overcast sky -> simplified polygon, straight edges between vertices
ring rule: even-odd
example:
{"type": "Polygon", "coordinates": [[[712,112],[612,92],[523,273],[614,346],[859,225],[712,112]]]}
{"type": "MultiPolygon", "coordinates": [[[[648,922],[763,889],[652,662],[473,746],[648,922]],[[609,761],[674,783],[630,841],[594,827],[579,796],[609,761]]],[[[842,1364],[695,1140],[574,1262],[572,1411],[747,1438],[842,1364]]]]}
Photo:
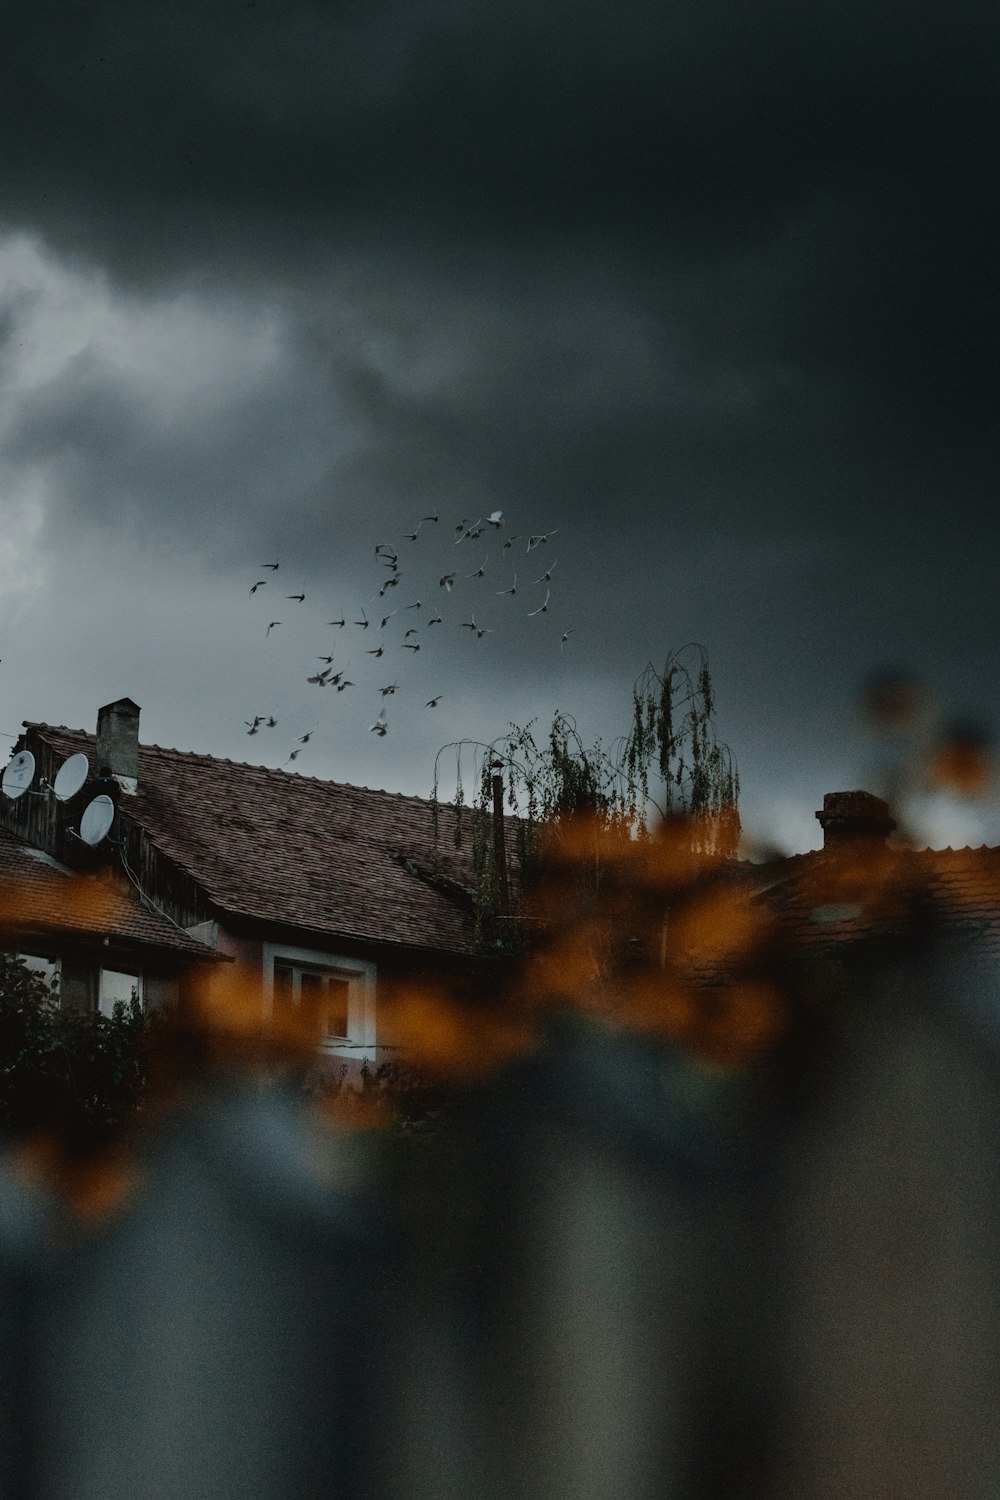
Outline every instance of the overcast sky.
{"type": "MultiPolygon", "coordinates": [[[[93,729],[99,704],[127,693],[142,705],[142,739],[276,765],[313,729],[294,770],[426,794],[438,746],[562,709],[608,741],[626,726],[634,676],[689,640],[703,643],[716,676],[719,730],[740,763],[748,825],[791,849],[816,844],[822,793],[871,783],[873,754],[856,712],[859,686],[874,669],[903,668],[927,682],[940,715],[997,724],[999,10],[992,4],[709,0],[608,5],[454,0],[34,3],[6,17],[0,63],[0,731],[13,736],[25,717],[93,729]],[[343,693],[306,684],[328,653],[356,685],[343,693]],[[402,581],[381,600],[377,542],[397,547],[402,581]],[[455,527],[498,508],[504,526],[455,546],[455,527]],[[247,738],[244,720],[274,712],[279,726],[247,738]],[[384,739],[369,730],[391,682],[384,739]]],[[[994,807],[924,806],[926,836],[936,843],[1000,838],[994,807]]]]}

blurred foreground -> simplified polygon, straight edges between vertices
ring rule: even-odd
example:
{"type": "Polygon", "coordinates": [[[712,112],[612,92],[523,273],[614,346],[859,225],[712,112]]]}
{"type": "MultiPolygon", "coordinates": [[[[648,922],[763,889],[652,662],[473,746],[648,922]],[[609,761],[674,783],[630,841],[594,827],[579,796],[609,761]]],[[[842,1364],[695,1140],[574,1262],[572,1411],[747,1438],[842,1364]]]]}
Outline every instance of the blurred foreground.
{"type": "Polygon", "coordinates": [[[248,1036],[239,996],[159,1037],[158,1071],[134,1123],[84,1155],[41,1126],[12,1139],[0,1165],[0,1494],[13,1500],[383,1496],[387,1500],[589,1500],[598,1497],[786,1500],[995,1496],[1000,1488],[1000,1287],[994,1266],[1000,1237],[1000,1029],[995,956],[947,934],[899,859],[854,846],[823,879],[831,930],[841,935],[850,905],[881,910],[879,937],[804,956],[769,902],[668,839],[593,843],[593,830],[577,824],[550,853],[520,951],[481,969],[476,992],[398,994],[398,1030],[426,1087],[401,1090],[398,1076],[359,1093],[318,1075],[296,1038],[248,1036]]]}

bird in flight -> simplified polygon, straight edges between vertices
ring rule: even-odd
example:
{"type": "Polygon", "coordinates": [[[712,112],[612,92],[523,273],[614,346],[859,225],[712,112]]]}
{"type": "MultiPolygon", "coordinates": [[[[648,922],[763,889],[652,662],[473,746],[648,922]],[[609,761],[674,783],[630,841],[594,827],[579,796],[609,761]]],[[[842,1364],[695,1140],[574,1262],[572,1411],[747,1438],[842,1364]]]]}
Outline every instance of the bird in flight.
{"type": "Polygon", "coordinates": [[[266,727],[272,728],[277,726],[277,717],[271,714],[266,720],[266,727]]]}
{"type": "Polygon", "coordinates": [[[497,529],[501,528],[503,521],[503,514],[502,510],[494,510],[486,519],[487,523],[497,529]]]}
{"type": "Polygon", "coordinates": [[[261,722],[263,716],[255,715],[253,721],[244,721],[245,724],[249,726],[248,730],[248,734],[251,735],[258,733],[258,728],[261,722]]]}
{"type": "Polygon", "coordinates": [[[356,685],[352,681],[345,679],[336,683],[337,692],[341,692],[348,687],[356,685]]]}
{"type": "Polygon", "coordinates": [[[421,600],[418,600],[404,607],[407,609],[420,609],[422,606],[421,600]]]}
{"type": "Polygon", "coordinates": [[[344,617],[327,622],[329,626],[341,628],[344,628],[346,621],[344,617]]]}
{"type": "Polygon", "coordinates": [[[404,639],[419,633],[417,627],[411,627],[405,632],[404,639]]]}
{"type": "Polygon", "coordinates": [[[258,566],[274,570],[278,570],[280,565],[278,562],[266,562],[258,566]]]}
{"type": "Polygon", "coordinates": [[[356,620],[354,623],[362,628],[367,629],[370,623],[367,619],[366,613],[363,606],[361,608],[362,620],[356,620]]]}
{"type": "Polygon", "coordinates": [[[384,706],[380,711],[376,722],[370,726],[370,732],[374,732],[383,737],[388,733],[384,706]]]}
{"type": "Polygon", "coordinates": [[[276,620],[271,622],[270,622],[266,630],[265,635],[269,635],[270,631],[278,626],[283,622],[276,620]]]}
{"type": "Polygon", "coordinates": [[[520,535],[514,534],[509,537],[503,544],[503,549],[505,550],[509,549],[513,546],[514,542],[521,539],[520,535]]]}
{"type": "Polygon", "coordinates": [[[431,514],[422,517],[422,522],[431,522],[436,523],[439,521],[439,517],[437,513],[431,514]]]}
{"type": "Polygon", "coordinates": [[[381,696],[385,697],[394,694],[399,684],[393,683],[379,689],[381,696]]]}
{"type": "Polygon", "coordinates": [[[446,573],[439,578],[439,587],[445,588],[447,592],[451,592],[456,574],[454,573],[446,573]]]}
{"type": "Polygon", "coordinates": [[[515,572],[513,585],[510,588],[498,591],[497,592],[498,595],[515,595],[517,591],[516,585],[517,583],[517,576],[515,572]]]}
{"type": "Polygon", "coordinates": [[[419,642],[409,642],[405,641],[401,644],[403,649],[408,649],[414,652],[420,652],[421,647],[419,642]]]}
{"type": "Polygon", "coordinates": [[[532,611],[528,612],[528,617],[532,617],[540,613],[547,612],[547,608],[550,596],[550,590],[547,590],[545,599],[542,605],[532,611]]]}
{"type": "Polygon", "coordinates": [[[437,696],[426,702],[424,707],[436,708],[443,695],[437,695],[437,696]]]}
{"type": "Polygon", "coordinates": [[[564,645],[572,634],[576,631],[572,629],[566,631],[562,636],[560,642],[560,650],[562,650],[564,645]]]}
{"type": "Polygon", "coordinates": [[[547,542],[548,538],[557,532],[560,528],[556,528],[548,533],[530,535],[528,543],[527,552],[534,550],[537,546],[547,542]]]}
{"type": "Polygon", "coordinates": [[[427,620],[428,627],[442,622],[443,616],[442,618],[438,612],[432,617],[427,620]]]}
{"type": "Polygon", "coordinates": [[[558,561],[558,558],[539,578],[533,581],[534,584],[538,584],[550,581],[558,561]]]}
{"type": "Polygon", "coordinates": [[[308,743],[316,731],[315,729],[308,732],[299,738],[298,743],[303,744],[303,745],[308,743]]]}
{"type": "Polygon", "coordinates": [[[384,655],[384,646],[380,645],[376,648],[372,648],[367,651],[366,654],[372,654],[379,658],[384,655]]]}
{"type": "Polygon", "coordinates": [[[464,576],[471,578],[480,578],[484,576],[486,564],[486,560],[485,560],[476,571],[464,576]]]}
{"type": "Polygon", "coordinates": [[[306,679],[307,683],[323,686],[327,685],[330,669],[327,668],[319,673],[309,677],[306,679]]]}
{"type": "Polygon", "coordinates": [[[482,520],[478,520],[472,527],[467,527],[457,538],[455,545],[458,545],[466,539],[473,539],[481,534],[482,524],[482,520]]]}
{"type": "Polygon", "coordinates": [[[301,751],[300,749],[296,749],[291,752],[289,757],[285,764],[287,765],[295,761],[301,751]]]}
{"type": "Polygon", "coordinates": [[[390,619],[394,616],[397,611],[395,608],[382,618],[379,627],[380,630],[384,628],[390,619]]]}
{"type": "Polygon", "coordinates": [[[482,627],[475,623],[474,616],[470,622],[462,622],[463,628],[468,628],[473,631],[478,639],[482,639],[485,633],[493,633],[492,628],[482,627]]]}
{"type": "Polygon", "coordinates": [[[250,595],[252,596],[260,586],[266,586],[266,580],[257,580],[250,589],[250,595]]]}
{"type": "Polygon", "coordinates": [[[295,595],[285,596],[287,599],[292,600],[299,602],[303,602],[305,597],[304,593],[300,593],[295,595]]]}
{"type": "Polygon", "coordinates": [[[334,661],[333,655],[319,655],[315,658],[329,665],[334,661]]]}

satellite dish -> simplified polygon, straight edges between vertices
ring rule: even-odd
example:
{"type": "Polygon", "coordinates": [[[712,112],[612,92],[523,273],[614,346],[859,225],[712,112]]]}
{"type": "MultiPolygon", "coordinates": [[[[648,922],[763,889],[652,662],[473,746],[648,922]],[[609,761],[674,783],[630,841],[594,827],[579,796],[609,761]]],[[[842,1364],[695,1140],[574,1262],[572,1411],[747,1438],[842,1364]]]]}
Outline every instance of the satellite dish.
{"type": "Polygon", "coordinates": [[[63,802],[70,800],[84,785],[89,774],[89,762],[85,753],[79,752],[69,757],[61,766],[53,783],[53,791],[58,801],[63,802]]]}
{"type": "Polygon", "coordinates": [[[110,830],[115,814],[115,807],[111,798],[105,794],[98,794],[87,806],[81,818],[79,836],[81,840],[89,845],[94,846],[102,842],[110,830]]]}
{"type": "Polygon", "coordinates": [[[12,757],[4,770],[0,784],[5,795],[14,801],[28,790],[35,774],[35,758],[30,751],[20,751],[12,757]]]}

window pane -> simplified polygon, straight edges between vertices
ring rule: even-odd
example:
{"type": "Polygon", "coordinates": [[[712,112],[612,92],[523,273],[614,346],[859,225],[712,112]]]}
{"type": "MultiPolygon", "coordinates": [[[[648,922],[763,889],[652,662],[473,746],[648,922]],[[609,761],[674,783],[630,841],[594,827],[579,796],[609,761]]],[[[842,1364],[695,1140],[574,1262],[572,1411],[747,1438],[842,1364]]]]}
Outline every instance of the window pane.
{"type": "Polygon", "coordinates": [[[304,1031],[319,1041],[326,1035],[326,1020],[328,977],[320,971],[302,969],[300,976],[300,989],[301,1023],[304,1031]]]}
{"type": "Polygon", "coordinates": [[[294,993],[294,972],[292,966],[276,963],[274,967],[273,1002],[273,1016],[276,1024],[288,1023],[293,1016],[294,993]]]}
{"type": "Polygon", "coordinates": [[[138,999],[140,995],[140,983],[138,975],[104,968],[101,972],[99,1007],[103,1014],[111,1016],[116,1002],[121,1001],[127,1006],[133,997],[138,999]]]}
{"type": "Polygon", "coordinates": [[[63,961],[61,965],[59,991],[61,1008],[68,1010],[81,1010],[86,1011],[96,1008],[96,972],[86,966],[63,961]]]}
{"type": "Polygon", "coordinates": [[[337,976],[330,976],[326,994],[325,1037],[346,1039],[349,1034],[349,1000],[350,986],[348,980],[337,976]]]}

